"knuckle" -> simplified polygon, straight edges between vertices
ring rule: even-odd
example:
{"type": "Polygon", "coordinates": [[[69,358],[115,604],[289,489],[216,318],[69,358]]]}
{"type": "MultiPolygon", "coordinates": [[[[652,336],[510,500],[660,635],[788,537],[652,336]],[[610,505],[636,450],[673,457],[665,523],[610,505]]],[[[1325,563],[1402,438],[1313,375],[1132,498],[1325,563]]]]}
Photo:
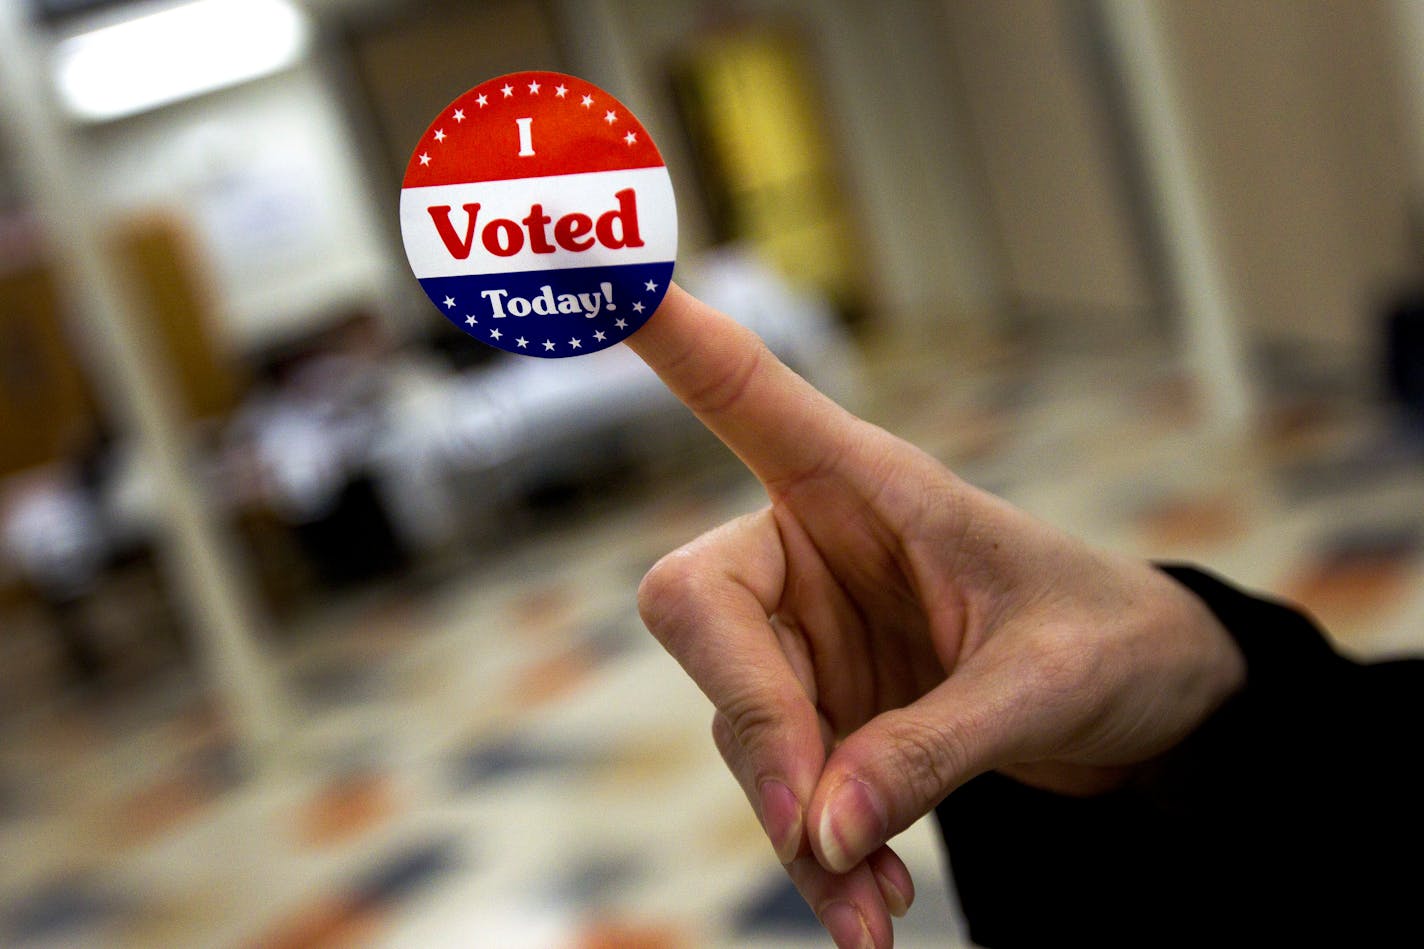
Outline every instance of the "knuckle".
{"type": "Polygon", "coordinates": [[[771,766],[776,757],[773,748],[781,718],[758,696],[749,694],[722,706],[714,716],[711,728],[713,740],[723,761],[751,796],[767,768],[771,766]]]}
{"type": "Polygon", "coordinates": [[[721,371],[711,377],[697,388],[687,394],[686,403],[695,412],[714,415],[726,411],[740,401],[771,354],[760,339],[753,336],[754,344],[746,347],[721,371]]]}
{"type": "Polygon", "coordinates": [[[727,721],[732,739],[740,743],[743,748],[752,751],[776,730],[780,717],[760,697],[749,692],[733,699],[720,710],[721,716],[727,721]]]}
{"type": "Polygon", "coordinates": [[[695,559],[685,547],[664,556],[650,569],[639,584],[637,599],[639,614],[650,632],[661,642],[667,644],[675,628],[695,609],[702,573],[695,559]]]}
{"type": "Polygon", "coordinates": [[[957,727],[944,723],[932,723],[910,716],[905,716],[895,723],[890,735],[890,751],[901,786],[908,789],[917,801],[936,802],[968,777],[969,759],[966,746],[957,727]]]}
{"type": "Polygon", "coordinates": [[[714,714],[711,724],[711,733],[714,743],[722,757],[729,760],[730,752],[735,748],[736,740],[730,722],[719,712],[714,714]]]}
{"type": "Polygon", "coordinates": [[[1048,628],[1037,632],[1032,642],[1032,661],[1025,662],[1018,671],[1013,701],[1020,714],[1053,726],[1036,728],[1021,736],[1020,753],[1035,757],[1056,754],[1085,734],[1092,732],[1112,716],[1114,686],[1119,676],[1116,659],[1109,650],[1104,650],[1098,637],[1080,629],[1048,628]]]}
{"type": "Polygon", "coordinates": [[[1070,701],[1079,702],[1094,691],[1091,686],[1102,678],[1106,657],[1098,650],[1094,649],[1088,638],[1070,629],[1047,627],[1036,632],[1033,648],[1035,659],[1030,672],[1030,684],[1032,691],[1048,702],[1070,701]]]}

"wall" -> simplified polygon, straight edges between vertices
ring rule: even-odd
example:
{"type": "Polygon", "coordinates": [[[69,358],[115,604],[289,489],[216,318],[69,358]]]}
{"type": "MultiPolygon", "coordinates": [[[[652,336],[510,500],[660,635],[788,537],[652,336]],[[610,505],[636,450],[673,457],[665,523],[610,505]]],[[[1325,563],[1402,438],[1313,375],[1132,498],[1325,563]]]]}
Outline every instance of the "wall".
{"type": "Polygon", "coordinates": [[[1251,337],[1302,341],[1357,365],[1369,359],[1375,340],[1377,302],[1382,291],[1395,284],[1409,264],[1407,216],[1410,178],[1389,6],[1383,3],[1275,2],[1271,0],[1199,0],[1164,5],[1166,33],[1171,36],[1191,133],[1196,141],[1245,327],[1251,337]]]}
{"type": "Polygon", "coordinates": [[[1006,303],[1005,273],[969,142],[964,134],[963,96],[947,54],[951,24],[935,4],[839,0],[831,4],[807,4],[806,14],[816,32],[833,120],[840,129],[846,173],[859,200],[873,261],[881,276],[887,313],[907,334],[925,333],[937,324],[994,326],[998,323],[1006,303]]]}
{"type": "MultiPolygon", "coordinates": [[[[701,213],[663,70],[678,51],[708,29],[752,23],[787,23],[804,30],[817,72],[848,202],[860,230],[875,312],[884,327],[913,336],[996,319],[1001,308],[999,270],[978,200],[979,191],[955,122],[956,95],[944,58],[945,23],[935,4],[880,3],[869,0],[758,0],[741,3],[729,14],[724,5],[696,0],[572,0],[559,6],[575,29],[571,68],[586,69],[590,78],[628,91],[625,99],[657,136],[673,173],[680,202],[701,213]]],[[[692,223],[686,250],[695,250],[707,240],[699,222],[692,223]]]]}
{"type": "Polygon", "coordinates": [[[86,137],[96,192],[108,213],[159,208],[177,215],[198,237],[213,286],[220,340],[235,351],[257,346],[302,332],[316,319],[340,307],[383,301],[397,272],[375,215],[393,212],[395,194],[384,205],[369,190],[369,177],[357,161],[352,140],[330,91],[315,66],[308,64],[268,79],[90,130],[86,137]]]}
{"type": "Polygon", "coordinates": [[[1009,293],[1020,310],[1057,321],[1075,320],[1121,328],[1141,327],[1157,302],[1131,225],[1122,169],[1110,144],[1111,134],[1100,89],[1089,70],[1076,6],[1059,0],[1002,0],[992,3],[948,0],[949,48],[962,80],[968,121],[964,127],[974,145],[1005,262],[1009,293]]]}
{"type": "MultiPolygon", "coordinates": [[[[1251,343],[1303,344],[1346,367],[1367,368],[1376,344],[1378,302],[1410,268],[1407,219],[1411,174],[1391,3],[1279,2],[1275,0],[1181,0],[1159,3],[1170,62],[1182,93],[1183,116],[1207,192],[1208,210],[1244,334],[1251,343]]],[[[1081,6],[1066,0],[947,1],[953,57],[962,76],[969,122],[1015,300],[1030,311],[1060,322],[1084,313],[1114,316],[1123,329],[1139,324],[1160,298],[1127,185],[1133,155],[1115,147],[1120,126],[1108,115],[1110,74],[1095,73],[1081,6]]],[[[1143,208],[1147,228],[1155,209],[1143,208]]]]}

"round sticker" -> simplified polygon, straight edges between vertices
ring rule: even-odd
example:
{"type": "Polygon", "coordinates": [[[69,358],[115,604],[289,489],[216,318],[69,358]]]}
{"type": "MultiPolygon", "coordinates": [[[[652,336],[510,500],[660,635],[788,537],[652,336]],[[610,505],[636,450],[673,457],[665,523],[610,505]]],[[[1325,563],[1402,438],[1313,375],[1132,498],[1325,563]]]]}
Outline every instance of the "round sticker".
{"type": "Polygon", "coordinates": [[[470,89],[439,114],[416,146],[404,176],[399,216],[406,253],[416,278],[439,311],[454,325],[483,342],[512,353],[547,358],[578,356],[611,347],[639,329],[661,302],[673,272],[677,238],[676,210],[670,178],[659,152],[641,123],[614,97],[586,81],[554,72],[530,71],[501,76],[470,89]]]}

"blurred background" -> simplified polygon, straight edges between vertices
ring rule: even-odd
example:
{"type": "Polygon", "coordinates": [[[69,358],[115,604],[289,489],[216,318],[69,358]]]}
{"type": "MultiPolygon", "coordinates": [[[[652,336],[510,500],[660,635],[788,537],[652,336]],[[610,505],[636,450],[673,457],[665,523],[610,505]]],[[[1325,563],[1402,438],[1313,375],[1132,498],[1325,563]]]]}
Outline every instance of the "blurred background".
{"type": "MultiPolygon", "coordinates": [[[[431,117],[469,86],[509,70],[560,69],[599,83],[637,113],[662,148],[679,198],[679,281],[752,327],[813,383],[992,490],[1088,539],[1148,557],[1191,559],[1305,604],[1349,653],[1374,657],[1424,647],[1424,4],[1410,0],[892,0],[470,0],[0,0],[0,945],[659,947],[825,945],[708,740],[709,706],[642,630],[633,601],[638,578],[661,554],[762,501],[755,484],[625,350],[552,361],[513,358],[468,340],[435,314],[405,265],[395,214],[402,167],[431,117]]],[[[920,899],[897,931],[904,946],[959,944],[959,919],[930,827],[900,838],[920,899]]]]}

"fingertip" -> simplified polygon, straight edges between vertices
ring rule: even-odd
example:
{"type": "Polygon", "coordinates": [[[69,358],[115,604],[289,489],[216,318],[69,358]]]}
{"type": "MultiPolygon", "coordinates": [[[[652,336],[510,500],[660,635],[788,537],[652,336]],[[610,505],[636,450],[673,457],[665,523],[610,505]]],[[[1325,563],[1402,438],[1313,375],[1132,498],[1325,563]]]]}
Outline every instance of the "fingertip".
{"type": "Polygon", "coordinates": [[[823,866],[835,873],[846,873],[883,843],[888,831],[888,812],[880,795],[868,783],[856,778],[847,778],[832,791],[822,805],[816,833],[811,841],[817,857],[823,866]]]}
{"type": "Polygon", "coordinates": [[[838,946],[869,947],[873,949],[891,949],[894,941],[893,921],[869,863],[858,865],[848,874],[834,874],[821,865],[814,855],[806,852],[787,866],[787,872],[806,901],[838,946]]]}
{"type": "Polygon", "coordinates": [[[761,813],[764,827],[782,865],[789,864],[797,855],[800,849],[804,824],[802,807],[794,794],[787,785],[778,780],[768,779],[762,783],[759,789],[761,813]]]}
{"type": "Polygon", "coordinates": [[[838,949],[875,949],[868,924],[854,903],[838,899],[823,908],[819,917],[823,926],[831,936],[838,949]]]}
{"type": "Polygon", "coordinates": [[[695,343],[694,329],[704,324],[726,318],[683,289],[675,282],[671,282],[659,306],[640,330],[625,339],[625,344],[655,369],[680,362],[695,343]]]}
{"type": "Polygon", "coordinates": [[[903,918],[913,904],[915,896],[913,881],[908,869],[898,855],[888,847],[880,847],[868,860],[887,908],[891,915],[897,918],[903,918]]]}

